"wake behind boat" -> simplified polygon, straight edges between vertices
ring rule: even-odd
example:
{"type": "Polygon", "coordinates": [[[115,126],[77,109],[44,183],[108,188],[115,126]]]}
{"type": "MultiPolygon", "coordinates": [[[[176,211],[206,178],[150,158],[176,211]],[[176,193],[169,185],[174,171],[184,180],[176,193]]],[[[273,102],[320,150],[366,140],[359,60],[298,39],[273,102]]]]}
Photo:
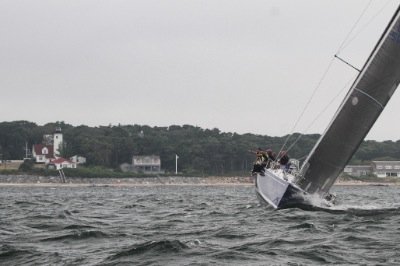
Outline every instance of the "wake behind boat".
{"type": "Polygon", "coordinates": [[[400,83],[400,6],[399,6],[363,67],[355,80],[328,127],[317,142],[302,165],[300,171],[293,173],[284,169],[277,169],[273,166],[267,169],[261,169],[256,176],[256,192],[260,199],[276,209],[286,208],[313,204],[307,198],[317,196],[323,199],[330,197],[329,191],[344,168],[358,148],[365,137],[379,116],[400,83]]]}

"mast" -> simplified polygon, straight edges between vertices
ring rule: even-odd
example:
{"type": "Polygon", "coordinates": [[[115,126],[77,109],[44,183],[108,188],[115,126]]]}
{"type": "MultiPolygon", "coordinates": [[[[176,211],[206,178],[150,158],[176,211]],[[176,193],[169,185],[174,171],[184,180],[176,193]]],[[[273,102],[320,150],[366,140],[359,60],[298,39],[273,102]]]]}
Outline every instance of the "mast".
{"type": "Polygon", "coordinates": [[[333,119],[308,156],[302,167],[297,184],[305,191],[309,193],[324,193],[328,192],[367,134],[381,113],[396,89],[400,81],[400,5],[379,40],[337,111],[333,119]]]}

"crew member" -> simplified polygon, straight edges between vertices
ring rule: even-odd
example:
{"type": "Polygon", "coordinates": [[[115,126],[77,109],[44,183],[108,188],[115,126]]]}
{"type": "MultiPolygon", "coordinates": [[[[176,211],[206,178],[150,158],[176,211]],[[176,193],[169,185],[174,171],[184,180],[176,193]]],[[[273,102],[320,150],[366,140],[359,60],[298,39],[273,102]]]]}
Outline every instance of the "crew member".
{"type": "Polygon", "coordinates": [[[279,162],[280,165],[282,167],[280,168],[286,171],[289,169],[289,158],[286,151],[282,151],[280,154],[279,159],[280,157],[279,162]]]}
{"type": "Polygon", "coordinates": [[[253,166],[252,174],[261,173],[259,174],[264,175],[264,168],[265,166],[264,161],[264,157],[263,153],[264,153],[261,148],[258,148],[255,152],[251,151],[249,151],[256,154],[256,160],[253,166]]]}

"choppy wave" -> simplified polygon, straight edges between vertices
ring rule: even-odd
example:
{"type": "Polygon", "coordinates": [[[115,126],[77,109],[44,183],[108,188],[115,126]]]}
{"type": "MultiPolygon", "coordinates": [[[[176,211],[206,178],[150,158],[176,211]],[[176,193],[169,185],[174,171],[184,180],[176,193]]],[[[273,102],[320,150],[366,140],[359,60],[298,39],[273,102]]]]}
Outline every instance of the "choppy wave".
{"type": "Polygon", "coordinates": [[[303,210],[308,211],[320,211],[335,214],[351,214],[359,216],[366,216],[383,217],[395,215],[396,216],[400,214],[400,207],[391,207],[371,205],[364,205],[366,206],[358,205],[336,205],[329,207],[323,207],[306,205],[299,207],[303,210]]]}
{"type": "Polygon", "coordinates": [[[153,253],[159,253],[157,254],[164,253],[179,253],[184,250],[188,248],[188,246],[178,240],[163,240],[159,241],[150,241],[134,245],[124,249],[124,250],[117,252],[118,253],[108,258],[114,260],[122,257],[133,256],[146,253],[148,252],[153,253]]]}
{"type": "Polygon", "coordinates": [[[12,246],[6,245],[2,245],[0,249],[0,259],[5,259],[9,258],[11,259],[20,256],[33,255],[34,253],[35,252],[23,249],[19,249],[12,246]]]}
{"type": "Polygon", "coordinates": [[[323,264],[354,265],[399,265],[398,250],[400,223],[400,207],[397,201],[400,189],[396,187],[342,187],[335,189],[340,203],[330,207],[295,208],[276,211],[266,208],[257,201],[253,188],[239,187],[158,186],[158,187],[100,188],[59,188],[51,190],[44,188],[20,188],[0,187],[0,207],[2,211],[0,219],[0,265],[271,265],[318,265],[323,264]]]}
{"type": "Polygon", "coordinates": [[[75,232],[63,235],[58,236],[54,236],[42,239],[41,241],[45,242],[48,241],[56,241],[75,240],[86,240],[90,238],[101,238],[108,237],[108,235],[107,234],[102,232],[103,231],[84,231],[82,232],[75,232]]]}
{"type": "Polygon", "coordinates": [[[1,265],[52,265],[62,264],[62,259],[57,252],[49,253],[44,253],[34,248],[18,247],[7,245],[2,245],[0,248],[0,261],[1,265]]]}

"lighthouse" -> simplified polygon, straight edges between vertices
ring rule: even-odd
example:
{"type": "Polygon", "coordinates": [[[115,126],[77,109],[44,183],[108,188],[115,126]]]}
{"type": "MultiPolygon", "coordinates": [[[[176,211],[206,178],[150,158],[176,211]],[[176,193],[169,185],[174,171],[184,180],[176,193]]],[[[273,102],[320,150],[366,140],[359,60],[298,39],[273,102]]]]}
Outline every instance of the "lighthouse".
{"type": "Polygon", "coordinates": [[[62,133],[61,132],[61,128],[59,127],[57,127],[53,135],[53,141],[54,157],[56,158],[60,157],[60,152],[62,147],[63,137],[62,133]]]}

